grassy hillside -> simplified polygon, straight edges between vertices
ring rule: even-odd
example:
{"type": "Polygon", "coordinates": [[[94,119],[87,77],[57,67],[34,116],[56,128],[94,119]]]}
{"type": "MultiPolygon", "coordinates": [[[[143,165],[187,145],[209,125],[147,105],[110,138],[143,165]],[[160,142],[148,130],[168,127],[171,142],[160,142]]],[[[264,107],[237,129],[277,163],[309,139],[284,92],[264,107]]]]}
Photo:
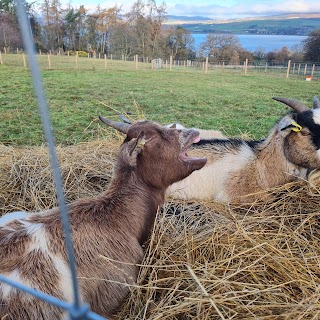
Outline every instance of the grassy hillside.
{"type": "MultiPolygon", "coordinates": [[[[264,136],[279,116],[286,112],[284,106],[272,100],[271,96],[280,96],[298,99],[312,106],[313,95],[319,94],[319,83],[314,81],[310,82],[301,79],[288,79],[261,74],[245,76],[234,72],[225,73],[221,70],[213,70],[206,74],[201,71],[189,70],[174,71],[160,70],[139,70],[122,68],[123,62],[114,63],[114,67],[100,71],[95,68],[76,70],[44,70],[43,75],[44,83],[53,121],[53,125],[57,141],[63,144],[72,144],[82,141],[94,140],[113,131],[100,125],[96,116],[100,114],[117,120],[119,112],[131,112],[133,119],[139,118],[138,113],[142,113],[146,118],[164,123],[168,123],[177,121],[187,126],[218,129],[229,135],[238,135],[246,133],[257,138],[264,136]]],[[[24,67],[0,65],[0,143],[11,145],[37,145],[43,143],[42,130],[36,101],[33,92],[29,72],[24,67]]]]}
{"type": "Polygon", "coordinates": [[[190,24],[186,23],[181,25],[186,29],[193,33],[202,33],[221,32],[241,34],[274,34],[297,35],[308,35],[312,31],[320,28],[320,18],[300,18],[298,19],[292,19],[276,20],[272,19],[268,20],[254,20],[237,22],[223,23],[203,23],[190,24]]]}

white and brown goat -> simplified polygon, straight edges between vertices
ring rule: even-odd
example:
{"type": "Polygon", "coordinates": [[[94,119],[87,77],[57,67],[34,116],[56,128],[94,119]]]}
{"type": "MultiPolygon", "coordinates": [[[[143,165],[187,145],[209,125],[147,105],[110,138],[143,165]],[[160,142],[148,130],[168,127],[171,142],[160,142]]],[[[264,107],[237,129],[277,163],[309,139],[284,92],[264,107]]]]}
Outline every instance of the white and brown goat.
{"type": "MultiPolygon", "coordinates": [[[[131,125],[114,122],[101,118],[107,124],[127,134],[117,157],[115,170],[109,189],[96,198],[82,199],[69,204],[68,209],[78,274],[81,300],[89,305],[93,311],[103,316],[108,316],[116,310],[129,292],[128,285],[136,280],[138,273],[138,265],[143,259],[143,245],[147,239],[154,222],[158,207],[163,204],[166,190],[169,185],[186,177],[194,171],[204,167],[206,158],[190,158],[186,156],[186,151],[192,143],[199,141],[199,133],[193,130],[179,130],[164,127],[149,121],[141,121],[131,125]],[[112,259],[107,262],[101,256],[112,259]]],[[[20,213],[13,215],[13,219],[4,217],[0,226],[0,273],[9,278],[64,300],[71,301],[73,296],[59,208],[55,208],[43,212],[26,214],[20,213]]],[[[41,319],[60,319],[63,313],[60,309],[38,300],[5,284],[0,284],[0,319],[12,320],[41,319]]]]}
{"type": "Polygon", "coordinates": [[[248,141],[237,139],[218,139],[202,140],[196,144],[191,152],[192,155],[205,155],[208,159],[207,164],[200,170],[193,173],[185,179],[172,185],[167,189],[167,194],[175,198],[182,199],[216,200],[223,202],[229,202],[236,199],[244,201],[254,200],[258,192],[293,181],[300,178],[306,179],[309,171],[313,169],[320,169],[320,106],[318,98],[314,98],[314,108],[310,109],[298,101],[275,97],[274,99],[283,103],[292,108],[292,112],[281,118],[273,128],[265,140],[257,141],[248,141]]]}
{"type": "MultiPolygon", "coordinates": [[[[175,128],[179,130],[191,129],[199,132],[200,138],[201,140],[210,139],[222,139],[226,138],[221,131],[216,130],[212,129],[189,128],[187,128],[179,123],[172,123],[167,125],[166,126],[166,127],[171,128],[175,128]]],[[[124,123],[132,124],[131,120],[130,120],[122,114],[120,114],[120,118],[124,121],[124,123]]]]}
{"type": "MultiPolygon", "coordinates": [[[[208,129],[192,128],[191,129],[198,131],[200,135],[200,139],[202,140],[211,139],[225,139],[226,137],[222,132],[217,130],[211,129],[212,130],[208,129]]],[[[179,123],[173,123],[166,125],[167,127],[179,129],[180,130],[187,129],[186,127],[179,123]]]]}

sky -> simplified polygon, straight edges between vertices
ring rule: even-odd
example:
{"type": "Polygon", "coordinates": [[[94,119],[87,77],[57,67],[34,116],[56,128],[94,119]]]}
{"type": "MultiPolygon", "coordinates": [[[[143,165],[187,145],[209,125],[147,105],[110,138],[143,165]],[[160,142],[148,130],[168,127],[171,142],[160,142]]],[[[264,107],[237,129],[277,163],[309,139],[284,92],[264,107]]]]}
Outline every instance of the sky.
{"type": "MultiPolygon", "coordinates": [[[[320,0],[227,0],[223,1],[207,0],[164,0],[167,6],[167,15],[192,16],[199,16],[208,17],[214,19],[230,19],[256,16],[275,15],[289,13],[299,13],[320,12],[320,0]]],[[[122,8],[123,12],[129,11],[130,8],[135,1],[131,0],[71,0],[71,4],[76,7],[83,5],[88,9],[94,9],[98,4],[102,8],[109,8],[116,5],[122,8]]],[[[162,0],[156,0],[156,4],[161,4],[162,0]]],[[[70,0],[63,0],[62,3],[68,3],[70,0]]]]}

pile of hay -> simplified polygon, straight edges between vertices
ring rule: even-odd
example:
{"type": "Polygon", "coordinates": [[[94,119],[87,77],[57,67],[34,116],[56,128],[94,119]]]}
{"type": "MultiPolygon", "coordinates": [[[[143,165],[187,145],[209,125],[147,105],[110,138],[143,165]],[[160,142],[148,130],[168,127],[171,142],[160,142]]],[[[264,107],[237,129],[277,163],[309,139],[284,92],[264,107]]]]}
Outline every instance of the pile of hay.
{"type": "Polygon", "coordinates": [[[119,314],[119,319],[320,319],[320,245],[319,241],[320,227],[319,198],[311,197],[307,186],[291,185],[290,190],[278,189],[281,194],[289,192],[276,202],[260,203],[253,206],[223,206],[213,202],[193,203],[167,203],[164,212],[160,216],[146,254],[137,287],[133,289],[130,300],[119,314]],[[178,214],[172,214],[173,207],[179,210],[178,214]]]}
{"type": "MultiPolygon", "coordinates": [[[[315,173],[311,181],[302,181],[288,184],[264,193],[255,203],[224,205],[213,202],[196,202],[168,201],[159,213],[151,238],[146,248],[146,253],[137,284],[131,287],[131,295],[114,319],[299,319],[320,319],[320,181],[315,173]]],[[[55,205],[54,189],[45,148],[15,149],[1,146],[0,196],[1,214],[18,209],[39,210],[55,205]]],[[[94,196],[106,187],[111,177],[115,154],[120,144],[102,141],[58,149],[68,200],[84,196],[94,196]]],[[[112,262],[106,260],[106,267],[112,262]]]]}
{"type": "MultiPolygon", "coordinates": [[[[53,207],[57,205],[56,193],[48,153],[47,146],[22,148],[14,148],[0,145],[0,215],[9,212],[17,210],[38,211],[53,207]]],[[[120,142],[115,140],[109,141],[99,141],[87,143],[82,143],[77,145],[65,147],[57,147],[57,154],[59,159],[67,202],[83,197],[94,196],[105,190],[111,178],[114,164],[115,156],[120,146],[120,142]]]]}

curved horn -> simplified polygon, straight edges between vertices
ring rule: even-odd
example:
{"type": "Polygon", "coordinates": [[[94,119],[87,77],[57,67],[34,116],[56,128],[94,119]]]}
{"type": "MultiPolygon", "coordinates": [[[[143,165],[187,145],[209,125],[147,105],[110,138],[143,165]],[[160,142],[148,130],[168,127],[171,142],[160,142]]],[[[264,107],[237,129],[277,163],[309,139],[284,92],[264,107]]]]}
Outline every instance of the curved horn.
{"type": "Polygon", "coordinates": [[[122,114],[120,114],[120,117],[123,122],[128,124],[132,124],[132,122],[122,114]]]}
{"type": "Polygon", "coordinates": [[[99,119],[107,125],[112,127],[121,132],[127,134],[128,131],[130,127],[130,125],[126,123],[124,123],[112,121],[103,117],[99,116],[99,119]]]}
{"type": "Polygon", "coordinates": [[[316,97],[315,95],[313,103],[313,108],[315,109],[320,108],[320,103],[317,95],[316,97]]]}
{"type": "Polygon", "coordinates": [[[283,98],[275,97],[272,98],[275,100],[281,102],[287,105],[297,112],[298,113],[300,113],[309,110],[309,108],[303,104],[295,100],[283,98]]]}

